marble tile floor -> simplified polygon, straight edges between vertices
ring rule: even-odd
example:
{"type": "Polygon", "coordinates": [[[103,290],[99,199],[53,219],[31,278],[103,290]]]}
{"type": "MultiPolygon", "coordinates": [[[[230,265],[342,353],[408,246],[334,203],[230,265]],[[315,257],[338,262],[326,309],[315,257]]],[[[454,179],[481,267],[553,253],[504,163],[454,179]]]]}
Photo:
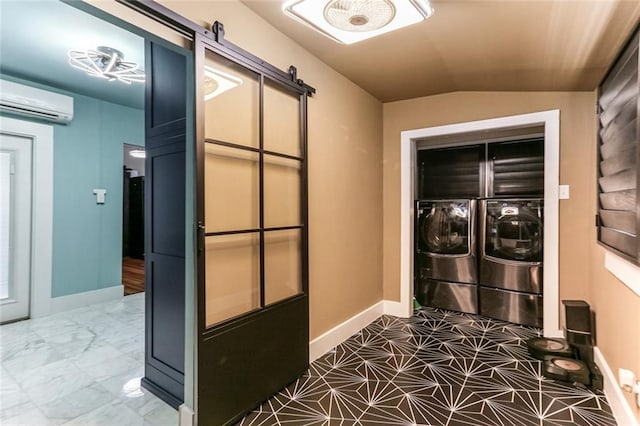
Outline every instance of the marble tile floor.
{"type": "Polygon", "coordinates": [[[140,386],[140,380],[144,371],[144,292],[116,301],[93,305],[41,318],[26,320],[0,326],[0,423],[4,426],[76,425],[117,426],[178,425],[178,412],[140,386]]]}
{"type": "Polygon", "coordinates": [[[545,378],[541,373],[541,363],[528,354],[524,341],[540,334],[540,330],[482,317],[424,307],[408,319],[383,316],[313,363],[304,375],[245,417],[238,426],[310,425],[327,426],[390,426],[394,425],[481,426],[616,426],[606,395],[582,387],[545,378]]]}

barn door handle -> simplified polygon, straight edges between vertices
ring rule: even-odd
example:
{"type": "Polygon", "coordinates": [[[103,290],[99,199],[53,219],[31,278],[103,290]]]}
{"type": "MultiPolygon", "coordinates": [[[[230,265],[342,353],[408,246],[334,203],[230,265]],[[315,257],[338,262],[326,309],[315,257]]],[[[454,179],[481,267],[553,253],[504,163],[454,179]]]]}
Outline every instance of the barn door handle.
{"type": "Polygon", "coordinates": [[[198,246],[197,244],[198,250],[198,254],[199,256],[203,254],[204,253],[205,243],[205,226],[202,222],[198,222],[197,229],[197,234],[198,246]]]}

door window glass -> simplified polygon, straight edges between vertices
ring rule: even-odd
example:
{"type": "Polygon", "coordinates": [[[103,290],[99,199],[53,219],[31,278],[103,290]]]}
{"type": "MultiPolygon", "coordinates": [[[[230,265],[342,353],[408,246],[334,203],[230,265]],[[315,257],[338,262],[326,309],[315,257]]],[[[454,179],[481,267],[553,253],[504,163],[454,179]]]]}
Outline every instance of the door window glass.
{"type": "Polygon", "coordinates": [[[271,83],[267,82],[264,86],[264,148],[268,151],[283,153],[291,156],[300,157],[301,153],[300,122],[300,107],[299,96],[285,91],[271,83]]]}
{"type": "Polygon", "coordinates": [[[438,254],[467,254],[469,251],[469,204],[458,202],[441,202],[427,205],[423,211],[419,226],[420,232],[420,242],[422,249],[428,252],[438,254]]]}
{"type": "Polygon", "coordinates": [[[302,210],[304,162],[302,144],[300,95],[279,87],[278,83],[270,81],[268,77],[243,68],[212,52],[207,51],[204,71],[205,105],[204,183],[205,283],[205,326],[210,327],[246,313],[303,293],[303,265],[305,236],[302,210]]]}
{"type": "Polygon", "coordinates": [[[221,321],[253,310],[260,307],[260,290],[259,233],[246,233],[206,237],[206,318],[207,326],[221,321]]]}
{"type": "Polygon", "coordinates": [[[293,296],[302,292],[301,281],[301,233],[300,229],[290,229],[292,230],[272,231],[265,233],[265,302],[267,305],[287,298],[293,296]]]}
{"type": "Polygon", "coordinates": [[[205,133],[206,139],[226,142],[255,148],[259,147],[259,114],[260,96],[258,75],[211,52],[207,52],[204,74],[205,120],[206,120],[205,133]]]}
{"type": "Polygon", "coordinates": [[[508,202],[493,202],[487,204],[486,236],[485,253],[490,256],[510,260],[515,260],[535,262],[541,262],[543,258],[543,210],[540,202],[534,202],[512,203],[508,202]]]}
{"type": "Polygon", "coordinates": [[[7,152],[0,152],[0,299],[5,299],[9,297],[9,280],[10,258],[9,254],[10,244],[11,205],[11,154],[7,152]]]}
{"type": "Polygon", "coordinates": [[[279,227],[296,225],[300,225],[300,197],[301,193],[300,188],[301,183],[300,174],[301,161],[269,155],[264,155],[264,218],[266,227],[279,227]]]}
{"type": "Polygon", "coordinates": [[[232,148],[214,144],[205,144],[205,221],[208,232],[215,232],[259,228],[259,157],[257,153],[251,151],[232,148]]]}

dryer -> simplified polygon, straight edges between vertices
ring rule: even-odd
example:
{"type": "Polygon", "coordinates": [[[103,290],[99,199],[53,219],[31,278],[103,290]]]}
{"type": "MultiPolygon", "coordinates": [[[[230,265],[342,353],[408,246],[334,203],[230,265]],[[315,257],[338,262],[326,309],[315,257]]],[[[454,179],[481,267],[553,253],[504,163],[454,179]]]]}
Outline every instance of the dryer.
{"type": "Polygon", "coordinates": [[[542,327],[543,309],[543,280],[544,204],[543,199],[488,199],[480,201],[481,229],[480,247],[479,306],[480,314],[520,324],[542,327]]]}
{"type": "Polygon", "coordinates": [[[419,200],[416,205],[416,228],[415,232],[416,250],[415,262],[416,266],[415,293],[416,298],[421,305],[448,309],[477,314],[477,284],[478,280],[476,238],[476,211],[477,201],[473,199],[458,199],[456,200],[419,200]]]}

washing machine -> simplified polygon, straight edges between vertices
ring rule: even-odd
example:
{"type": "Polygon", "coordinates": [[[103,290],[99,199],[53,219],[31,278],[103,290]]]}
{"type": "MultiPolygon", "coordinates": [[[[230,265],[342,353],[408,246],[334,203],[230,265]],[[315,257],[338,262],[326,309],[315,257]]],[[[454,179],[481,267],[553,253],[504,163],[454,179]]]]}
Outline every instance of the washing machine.
{"type": "Polygon", "coordinates": [[[543,230],[544,206],[543,199],[487,199],[480,201],[481,235],[480,239],[479,310],[484,315],[520,324],[542,327],[543,311],[543,250],[544,234],[543,230]]]}
{"type": "Polygon", "coordinates": [[[472,313],[477,313],[477,285],[478,281],[476,237],[476,217],[477,199],[460,199],[458,200],[419,200],[416,205],[416,232],[415,239],[416,243],[415,262],[416,266],[415,293],[416,298],[421,305],[472,313]]]}

